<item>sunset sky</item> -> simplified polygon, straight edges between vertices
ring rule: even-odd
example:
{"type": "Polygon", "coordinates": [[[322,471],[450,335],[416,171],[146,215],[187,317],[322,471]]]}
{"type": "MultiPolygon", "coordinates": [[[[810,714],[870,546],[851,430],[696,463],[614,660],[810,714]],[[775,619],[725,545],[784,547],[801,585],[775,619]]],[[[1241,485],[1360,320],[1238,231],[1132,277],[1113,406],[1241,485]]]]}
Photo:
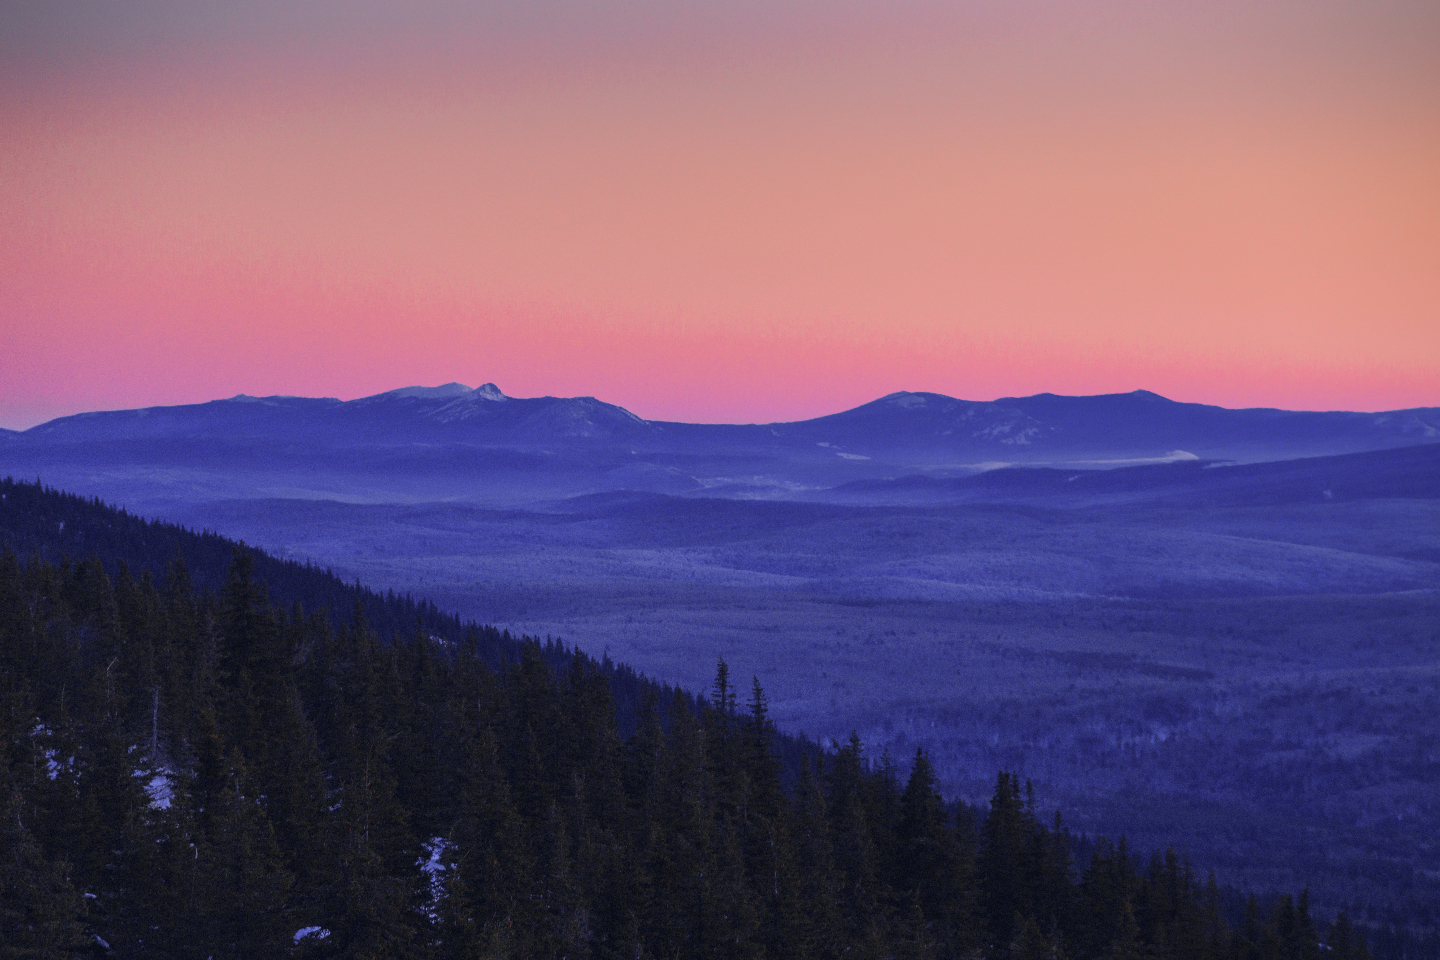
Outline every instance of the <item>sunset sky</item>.
{"type": "Polygon", "coordinates": [[[240,393],[354,397],[409,384],[494,381],[510,395],[594,395],[655,419],[774,422],[833,412],[903,388],[977,399],[1042,392],[1081,394],[1150,389],[1176,399],[1239,406],[1370,410],[1440,404],[1440,5],[1431,0],[952,0],[946,3],[837,0],[426,2],[267,0],[242,6],[165,0],[37,0],[0,9],[0,426],[19,428],[81,410],[201,401],[240,393]]]}

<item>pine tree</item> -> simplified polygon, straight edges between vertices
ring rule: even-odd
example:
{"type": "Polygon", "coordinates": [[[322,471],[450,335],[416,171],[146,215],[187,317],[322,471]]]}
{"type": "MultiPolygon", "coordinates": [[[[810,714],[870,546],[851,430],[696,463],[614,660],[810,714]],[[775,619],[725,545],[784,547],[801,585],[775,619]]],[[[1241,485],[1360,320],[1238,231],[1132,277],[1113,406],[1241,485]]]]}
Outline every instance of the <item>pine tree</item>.
{"type": "Polygon", "coordinates": [[[733,829],[734,821],[743,817],[742,807],[745,803],[747,789],[742,768],[741,745],[736,735],[736,695],[729,681],[728,667],[722,657],[718,663],[711,702],[701,708],[703,747],[712,792],[710,800],[714,807],[714,815],[727,824],[727,829],[733,829]]]}
{"type": "Polygon", "coordinates": [[[702,729],[678,691],[670,709],[671,727],[667,738],[660,781],[659,817],[647,842],[647,868],[654,881],[655,899],[649,922],[643,927],[643,936],[655,954],[662,956],[693,952],[696,944],[709,943],[706,922],[712,912],[707,900],[711,893],[712,872],[709,865],[713,834],[713,789],[709,776],[702,729]]]}
{"type": "Polygon", "coordinates": [[[1034,916],[1032,892],[1026,884],[1033,860],[1030,842],[1034,832],[1034,825],[1027,806],[1021,799],[1018,778],[1003,771],[998,776],[990,811],[985,821],[980,863],[981,884],[984,892],[984,909],[990,943],[1000,949],[1013,942],[1017,933],[1016,917],[1034,916]]]}
{"type": "Polygon", "coordinates": [[[336,712],[335,781],[338,786],[336,814],[333,818],[336,883],[324,912],[335,918],[335,949],[352,954],[402,955],[424,922],[421,906],[428,900],[428,884],[419,867],[423,847],[411,832],[406,813],[395,800],[396,780],[389,752],[391,733],[387,728],[382,705],[387,698],[386,684],[395,682],[394,672],[388,672],[358,603],[347,636],[347,661],[341,665],[343,698],[336,712]]]}
{"type": "Polygon", "coordinates": [[[958,855],[938,790],[933,769],[923,750],[917,749],[910,776],[901,800],[901,817],[895,849],[898,855],[895,871],[895,882],[898,890],[916,902],[925,916],[943,924],[947,931],[954,926],[958,918],[954,914],[958,881],[958,855]]]}
{"type": "Polygon", "coordinates": [[[1076,924],[1076,953],[1098,957],[1109,952],[1134,952],[1135,942],[1126,942],[1127,936],[1132,941],[1139,937],[1139,928],[1134,915],[1134,900],[1139,884],[1123,837],[1116,846],[1101,838],[1098,842],[1079,886],[1080,922],[1076,924]]]}
{"type": "Polygon", "coordinates": [[[1325,938],[1325,943],[1329,950],[1326,956],[1332,960],[1370,960],[1371,954],[1365,944],[1364,937],[1353,927],[1346,914],[1342,910],[1328,928],[1325,938]]]}
{"type": "Polygon", "coordinates": [[[878,925],[883,898],[876,873],[879,861],[873,839],[866,801],[861,741],[853,732],[849,742],[837,752],[829,772],[828,814],[830,826],[832,855],[839,884],[838,914],[842,920],[842,936],[864,955],[872,953],[883,932],[878,925]]]}
{"type": "Polygon", "coordinates": [[[744,774],[749,788],[748,805],[752,813],[765,821],[778,820],[785,797],[781,784],[781,767],[774,748],[775,735],[774,726],[768,715],[768,703],[757,677],[752,679],[753,686],[748,708],[748,717],[744,728],[743,761],[744,774]]]}
{"type": "Polygon", "coordinates": [[[487,727],[473,740],[461,775],[464,804],[450,837],[446,855],[447,893],[440,926],[445,957],[480,956],[486,948],[507,941],[517,923],[526,920],[521,911],[532,885],[533,866],[525,826],[514,807],[499,759],[499,749],[492,732],[487,727]]]}
{"type": "Polygon", "coordinates": [[[197,928],[203,931],[205,952],[218,958],[244,958],[275,954],[287,940],[286,895],[294,878],[283,865],[283,857],[275,840],[273,828],[249,782],[247,767],[238,748],[232,748],[223,765],[223,787],[208,818],[210,829],[197,846],[197,928]]]}
{"type": "Polygon", "coordinates": [[[796,910],[786,930],[785,941],[792,946],[790,955],[801,958],[831,957],[839,952],[843,935],[840,911],[840,880],[835,871],[827,806],[821,782],[824,778],[821,756],[816,755],[814,769],[808,761],[803,764],[797,786],[793,824],[789,832],[793,838],[795,862],[804,865],[797,882],[796,910]]]}
{"type": "Polygon", "coordinates": [[[758,937],[771,955],[781,953],[789,931],[794,928],[797,903],[796,865],[792,859],[790,839],[787,832],[786,797],[782,787],[780,762],[774,753],[774,732],[764,692],[757,678],[752,678],[752,689],[742,743],[742,772],[747,791],[740,825],[743,837],[746,871],[755,886],[761,915],[758,937]]]}
{"type": "Polygon", "coordinates": [[[8,764],[0,763],[0,958],[6,960],[64,960],[90,946],[84,927],[87,912],[84,897],[67,881],[68,863],[48,861],[23,821],[24,796],[10,774],[8,764]]]}

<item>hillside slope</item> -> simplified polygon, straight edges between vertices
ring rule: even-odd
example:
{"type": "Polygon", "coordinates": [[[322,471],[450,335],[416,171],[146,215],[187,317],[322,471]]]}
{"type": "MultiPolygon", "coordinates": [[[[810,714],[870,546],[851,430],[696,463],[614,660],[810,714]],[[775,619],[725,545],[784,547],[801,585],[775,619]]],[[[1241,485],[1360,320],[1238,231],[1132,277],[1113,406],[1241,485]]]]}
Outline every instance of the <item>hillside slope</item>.
{"type": "MultiPolygon", "coordinates": [[[[160,583],[119,566],[108,576],[99,555],[59,566],[1,549],[0,562],[0,945],[23,956],[391,957],[395,958],[713,956],[973,956],[1136,955],[1193,960],[1320,960],[1319,938],[1305,898],[1279,897],[1263,918],[1253,898],[1243,928],[1227,929],[1214,883],[1202,887],[1173,853],[1138,871],[1124,848],[1100,841],[1075,877],[1071,838],[1042,826],[1018,778],[1000,774],[988,811],[946,810],[923,752],[903,779],[889,763],[867,764],[858,739],[802,769],[788,790],[758,682],[743,712],[722,661],[711,700],[698,706],[677,693],[664,724],[652,689],[628,740],[617,730],[612,677],[580,654],[558,673],[536,643],[521,644],[518,662],[498,674],[483,663],[474,630],[455,642],[417,632],[382,644],[358,607],[343,626],[309,615],[280,590],[268,600],[252,552],[237,549],[218,593],[196,593],[179,565],[160,583]]],[[[145,534],[132,518],[50,492],[8,483],[0,495],[6,517],[26,516],[31,541],[50,527],[104,544],[116,531],[145,534]]],[[[1369,954],[1342,917],[1325,933],[1327,960],[1366,960],[1369,954]]],[[[289,582],[304,583],[315,571],[290,571],[289,582]]]]}

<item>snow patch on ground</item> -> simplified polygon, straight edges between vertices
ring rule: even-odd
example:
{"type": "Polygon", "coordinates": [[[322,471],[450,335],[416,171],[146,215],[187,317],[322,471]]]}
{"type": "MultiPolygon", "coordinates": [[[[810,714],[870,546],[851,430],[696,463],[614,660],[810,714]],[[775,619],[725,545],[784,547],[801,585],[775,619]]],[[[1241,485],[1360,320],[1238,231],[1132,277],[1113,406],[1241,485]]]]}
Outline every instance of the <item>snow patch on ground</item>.
{"type": "MultiPolygon", "coordinates": [[[[41,747],[41,753],[45,761],[47,778],[53,781],[57,779],[61,769],[72,769],[75,761],[73,756],[62,763],[57,759],[58,753],[57,747],[41,747]]],[[[31,736],[36,739],[46,738],[53,735],[51,730],[45,724],[38,724],[31,730],[31,736]]]]}
{"type": "Polygon", "coordinates": [[[71,757],[62,762],[56,759],[57,751],[53,748],[42,751],[46,762],[47,778],[53,781],[57,779],[61,770],[73,770],[75,762],[75,757],[71,757]]]}
{"type": "Polygon", "coordinates": [[[435,837],[422,845],[429,855],[419,863],[423,872],[427,873],[433,877],[438,874],[444,872],[446,868],[442,861],[443,855],[449,844],[444,838],[435,837]]]}
{"type": "Polygon", "coordinates": [[[150,807],[165,810],[170,808],[174,795],[174,787],[172,779],[174,772],[166,766],[152,772],[145,785],[145,790],[150,800],[150,807]]]}
{"type": "Polygon", "coordinates": [[[327,938],[331,935],[329,930],[319,926],[308,926],[297,930],[293,938],[293,942],[298,945],[304,940],[310,938],[317,940],[322,940],[327,938]]]}
{"type": "Polygon", "coordinates": [[[847,460],[858,461],[863,461],[872,459],[868,456],[843,452],[837,452],[837,456],[847,460]]]}
{"type": "Polygon", "coordinates": [[[427,876],[429,889],[429,899],[425,909],[432,919],[438,919],[436,911],[440,902],[446,894],[444,878],[446,867],[443,857],[450,845],[446,838],[434,837],[422,845],[426,855],[417,860],[417,864],[427,876]]]}

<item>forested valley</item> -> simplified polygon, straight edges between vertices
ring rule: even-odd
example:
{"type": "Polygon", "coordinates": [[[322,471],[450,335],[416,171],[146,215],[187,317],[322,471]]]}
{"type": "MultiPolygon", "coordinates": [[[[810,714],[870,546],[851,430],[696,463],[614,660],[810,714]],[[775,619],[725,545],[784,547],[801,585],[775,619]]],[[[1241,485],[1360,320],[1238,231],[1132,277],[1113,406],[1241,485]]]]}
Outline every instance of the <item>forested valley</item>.
{"type": "Polygon", "coordinates": [[[1227,923],[1221,889],[1172,851],[1137,862],[1121,841],[1080,840],[1042,815],[1019,778],[999,772],[988,809],[945,802],[926,756],[868,758],[858,738],[825,751],[778,734],[759,683],[736,683],[722,660],[707,698],[651,684],[630,670],[570,649],[460,623],[426,604],[346,586],[326,574],[30,485],[4,482],[0,512],[0,955],[19,957],[743,957],[1015,957],[1345,960],[1370,954],[1343,916],[1317,923],[1303,892],[1248,904],[1239,923],[1227,923]]]}

